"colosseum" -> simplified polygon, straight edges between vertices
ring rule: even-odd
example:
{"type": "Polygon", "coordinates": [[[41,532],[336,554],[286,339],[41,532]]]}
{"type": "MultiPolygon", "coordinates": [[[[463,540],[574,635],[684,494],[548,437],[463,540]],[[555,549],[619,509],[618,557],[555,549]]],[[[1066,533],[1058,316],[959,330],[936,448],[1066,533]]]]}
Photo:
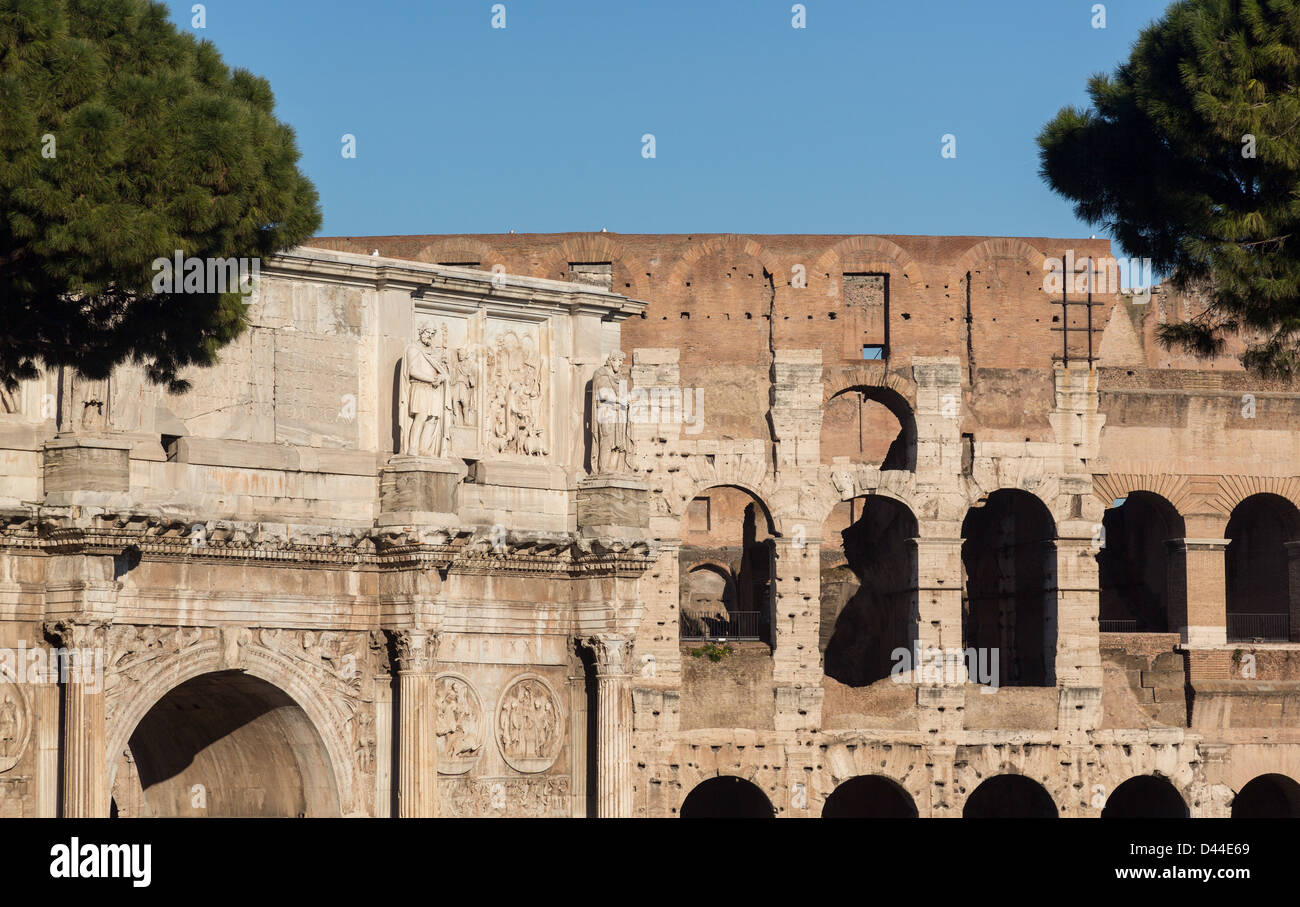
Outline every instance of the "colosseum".
{"type": "Polygon", "coordinates": [[[1107,241],[1028,238],[783,235],[629,235],[602,233],[323,238],[264,263],[248,308],[250,328],[181,394],[168,395],[131,364],[102,382],[55,370],[0,400],[0,816],[536,816],[663,817],[1300,816],[1300,387],[1244,373],[1232,342],[1215,361],[1192,360],[1157,343],[1159,326],[1199,315],[1198,301],[1156,288],[1121,292],[1107,241]]]}

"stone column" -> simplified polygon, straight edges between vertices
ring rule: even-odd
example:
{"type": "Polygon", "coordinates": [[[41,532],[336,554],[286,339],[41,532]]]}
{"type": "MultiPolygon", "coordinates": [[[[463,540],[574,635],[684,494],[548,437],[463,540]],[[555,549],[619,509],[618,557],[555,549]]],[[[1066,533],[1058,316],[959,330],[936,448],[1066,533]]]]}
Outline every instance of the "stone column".
{"type": "Polygon", "coordinates": [[[107,818],[110,812],[107,779],[105,709],[103,697],[103,674],[106,652],[106,625],[60,622],[47,627],[47,633],[58,639],[61,649],[58,661],[63,693],[64,724],[62,738],[63,772],[62,818],[107,818]]]}
{"type": "Polygon", "coordinates": [[[1289,541],[1284,543],[1287,554],[1288,564],[1288,584],[1289,642],[1294,643],[1300,643],[1300,541],[1289,541]]]}
{"type": "Polygon", "coordinates": [[[1187,521],[1189,532],[1199,528],[1198,537],[1168,540],[1174,564],[1183,566],[1182,576],[1174,575],[1170,584],[1169,630],[1180,633],[1183,644],[1193,647],[1223,646],[1227,644],[1226,621],[1226,549],[1230,540],[1223,537],[1224,525],[1222,517],[1214,524],[1188,516],[1187,521]]]}
{"type": "Polygon", "coordinates": [[[588,778],[587,677],[581,666],[568,678],[570,751],[570,817],[587,818],[587,788],[588,778]]]}
{"type": "Polygon", "coordinates": [[[398,730],[398,817],[403,818],[430,818],[438,816],[438,792],[435,671],[438,635],[420,630],[404,630],[394,633],[398,664],[399,725],[398,730]]]}
{"type": "Polygon", "coordinates": [[[632,641],[624,637],[611,635],[587,637],[584,643],[594,652],[597,686],[597,737],[596,741],[597,775],[596,779],[597,813],[598,818],[626,818],[632,815],[631,738],[632,727],[631,680],[632,641]]]}

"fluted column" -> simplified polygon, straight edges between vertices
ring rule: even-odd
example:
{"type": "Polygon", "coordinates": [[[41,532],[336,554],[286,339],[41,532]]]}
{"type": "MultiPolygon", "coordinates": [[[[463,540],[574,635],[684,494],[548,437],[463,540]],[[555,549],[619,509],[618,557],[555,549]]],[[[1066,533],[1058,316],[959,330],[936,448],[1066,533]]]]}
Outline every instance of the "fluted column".
{"type": "Polygon", "coordinates": [[[398,737],[398,817],[403,818],[429,818],[438,816],[438,790],[435,683],[436,658],[438,635],[426,631],[404,630],[395,633],[398,675],[399,720],[398,737]]]}
{"type": "Polygon", "coordinates": [[[597,817],[602,818],[622,818],[632,816],[631,742],[632,720],[631,689],[631,663],[632,641],[623,636],[591,636],[584,642],[594,653],[597,684],[597,736],[596,745],[597,767],[597,817]]]}
{"type": "Polygon", "coordinates": [[[103,672],[106,647],[106,625],[61,622],[47,626],[47,633],[60,642],[59,665],[63,695],[64,723],[62,739],[63,757],[63,785],[62,814],[64,818],[106,818],[109,814],[107,778],[105,711],[103,697],[103,672]]]}

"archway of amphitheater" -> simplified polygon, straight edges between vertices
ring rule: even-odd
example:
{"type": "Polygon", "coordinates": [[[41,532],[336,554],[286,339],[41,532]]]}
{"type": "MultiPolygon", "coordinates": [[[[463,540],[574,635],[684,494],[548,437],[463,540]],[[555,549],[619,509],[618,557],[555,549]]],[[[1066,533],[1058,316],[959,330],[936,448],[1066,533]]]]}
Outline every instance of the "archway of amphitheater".
{"type": "Polygon", "coordinates": [[[302,708],[284,692],[272,684],[237,670],[203,674],[179,685],[162,697],[135,727],[115,775],[110,815],[125,817],[319,817],[340,815],[339,799],[331,762],[322,738],[302,708]]]}
{"type": "Polygon", "coordinates": [[[1249,781],[1234,798],[1231,808],[1231,818],[1300,818],[1300,782],[1282,774],[1264,774],[1249,781]]]}
{"type": "Polygon", "coordinates": [[[1052,796],[1042,785],[1024,776],[1011,774],[991,777],[979,785],[969,796],[963,809],[963,818],[1056,818],[1059,814],[1052,796]]]}
{"type": "Polygon", "coordinates": [[[1055,682],[1057,568],[1054,520],[1040,499],[1022,490],[1004,489],[993,492],[983,505],[969,510],[962,527],[963,600],[962,623],[964,649],[998,653],[1000,683],[1007,686],[1052,686],[1055,682]]]}
{"type": "Polygon", "coordinates": [[[898,650],[913,651],[916,632],[913,615],[917,581],[914,539],[918,536],[917,520],[907,506],[889,497],[869,495],[838,503],[822,526],[821,577],[821,641],[826,675],[846,685],[859,688],[890,676],[897,662],[894,653],[898,650]]]}
{"type": "Polygon", "coordinates": [[[878,775],[864,775],[849,779],[839,785],[826,800],[822,812],[822,818],[918,818],[918,812],[913,798],[902,786],[892,779],[878,775]]]}
{"type": "Polygon", "coordinates": [[[1101,813],[1101,818],[1187,818],[1189,814],[1188,806],[1174,785],[1167,779],[1153,775],[1144,775],[1131,778],[1122,783],[1110,794],[1101,813]]]}
{"type": "Polygon", "coordinates": [[[720,776],[703,781],[693,789],[682,804],[679,814],[681,818],[773,818],[774,814],[771,803],[761,789],[747,780],[733,776],[720,776]]]}
{"type": "Polygon", "coordinates": [[[1136,491],[1128,494],[1119,504],[1108,509],[1104,515],[1101,547],[1096,557],[1099,573],[1099,616],[1101,632],[1167,632],[1176,623],[1170,619],[1171,610],[1185,611],[1185,602],[1174,601],[1184,587],[1182,575],[1184,564],[1169,551],[1168,541],[1186,536],[1184,520],[1170,502],[1155,493],[1136,491]]]}
{"type": "Polygon", "coordinates": [[[1229,641],[1288,641],[1300,627],[1293,626],[1300,622],[1300,588],[1294,588],[1290,578],[1290,543],[1300,541],[1300,512],[1292,502],[1278,495],[1263,493],[1246,498],[1233,509],[1224,536],[1230,540],[1226,552],[1226,589],[1227,635],[1229,641]]]}
{"type": "Polygon", "coordinates": [[[846,458],[849,462],[874,465],[883,470],[902,470],[915,471],[918,433],[915,416],[905,398],[895,390],[885,387],[858,386],[841,391],[829,400],[824,407],[820,437],[820,450],[822,462],[830,465],[837,458],[846,458]]]}

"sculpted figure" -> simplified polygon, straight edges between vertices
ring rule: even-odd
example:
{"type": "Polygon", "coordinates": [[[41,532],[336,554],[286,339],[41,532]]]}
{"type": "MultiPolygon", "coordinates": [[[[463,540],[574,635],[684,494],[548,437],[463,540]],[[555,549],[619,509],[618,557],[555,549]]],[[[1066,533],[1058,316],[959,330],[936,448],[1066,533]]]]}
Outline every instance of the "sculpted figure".
{"type": "Polygon", "coordinates": [[[0,756],[8,757],[12,756],[18,742],[19,726],[18,712],[14,700],[7,695],[0,707],[0,756]]]}
{"type": "Polygon", "coordinates": [[[424,327],[419,330],[419,342],[409,345],[402,361],[401,388],[402,395],[401,408],[408,419],[403,440],[403,453],[413,456],[439,457],[443,455],[444,440],[447,434],[448,397],[447,390],[449,374],[445,345],[445,332],[424,327]],[[441,344],[435,347],[435,340],[441,340],[441,344]]]}
{"type": "Polygon", "coordinates": [[[628,402],[625,394],[619,394],[625,381],[622,371],[625,355],[621,352],[614,352],[607,357],[605,365],[596,369],[592,381],[592,448],[595,473],[602,474],[631,471],[628,458],[632,451],[628,430],[628,402]]]}
{"type": "Polygon", "coordinates": [[[475,417],[474,390],[477,384],[476,364],[473,352],[465,349],[457,349],[455,356],[452,401],[452,414],[454,422],[460,426],[472,426],[475,417]]]}

